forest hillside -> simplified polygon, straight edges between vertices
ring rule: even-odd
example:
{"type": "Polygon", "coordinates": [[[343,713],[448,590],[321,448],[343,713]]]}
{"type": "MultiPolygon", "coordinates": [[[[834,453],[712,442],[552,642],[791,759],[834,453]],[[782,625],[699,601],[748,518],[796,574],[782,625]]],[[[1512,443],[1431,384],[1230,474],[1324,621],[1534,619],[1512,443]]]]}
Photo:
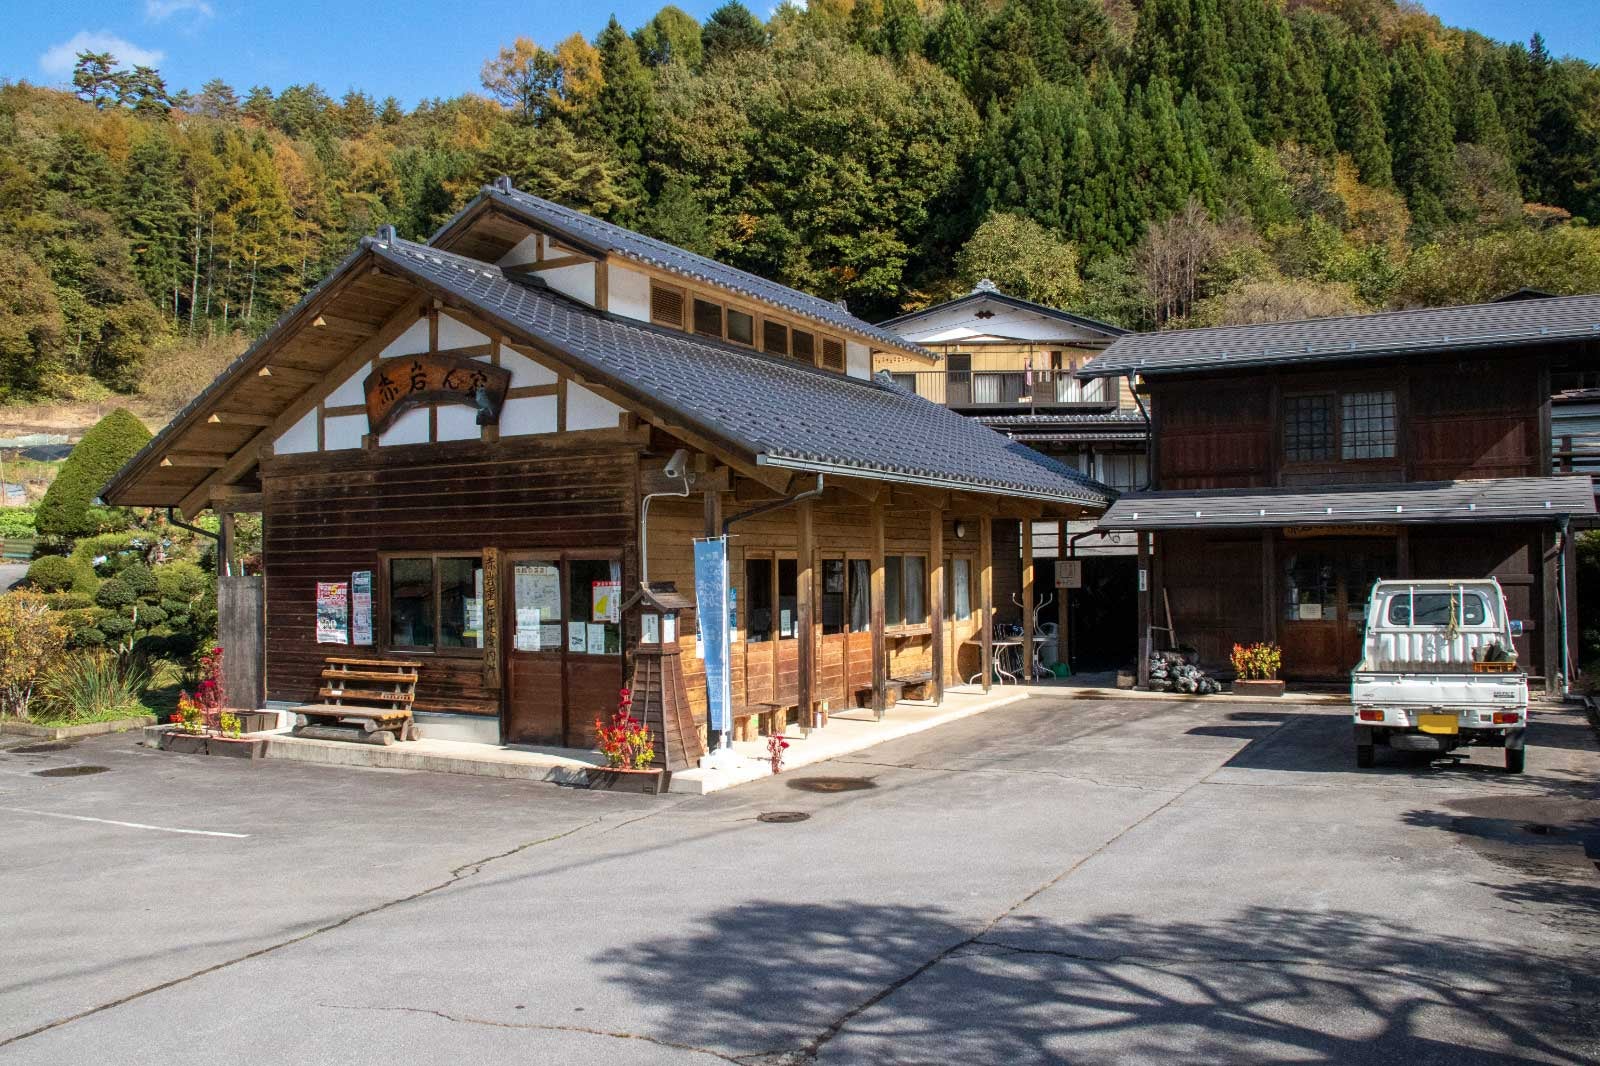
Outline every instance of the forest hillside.
{"type": "Polygon", "coordinates": [[[1142,330],[1480,300],[1523,286],[1561,293],[1600,289],[1600,76],[1594,65],[1550,55],[1541,41],[1503,43],[1448,27],[1416,5],[1366,0],[813,0],[780,7],[767,22],[731,2],[702,22],[669,5],[640,27],[611,23],[593,40],[528,41],[507,26],[505,47],[461,79],[480,90],[407,108],[353,89],[337,97],[319,85],[167,87],[159,71],[83,53],[68,92],[19,82],[0,85],[0,402],[92,400],[133,392],[170,411],[382,223],[421,240],[497,174],[535,192],[816,293],[874,319],[925,305],[991,275],[1008,290],[1142,330]]]}

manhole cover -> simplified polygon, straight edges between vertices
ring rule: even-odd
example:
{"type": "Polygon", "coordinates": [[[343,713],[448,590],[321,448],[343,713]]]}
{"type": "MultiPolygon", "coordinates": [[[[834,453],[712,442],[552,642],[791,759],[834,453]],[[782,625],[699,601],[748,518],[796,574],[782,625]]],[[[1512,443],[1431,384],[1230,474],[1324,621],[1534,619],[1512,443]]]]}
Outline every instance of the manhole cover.
{"type": "Polygon", "coordinates": [[[70,777],[90,775],[109,771],[108,767],[92,765],[74,765],[70,766],[52,768],[33,772],[35,776],[54,778],[59,777],[70,777]]]}
{"type": "Polygon", "coordinates": [[[871,789],[877,787],[871,779],[855,777],[809,777],[805,778],[791,779],[788,783],[788,787],[796,790],[820,793],[833,793],[871,789]]]}
{"type": "Polygon", "coordinates": [[[45,742],[19,746],[8,750],[13,754],[41,754],[65,751],[71,746],[67,743],[63,742],[45,742]]]}
{"type": "Polygon", "coordinates": [[[757,816],[758,821],[768,823],[794,823],[808,820],[810,816],[808,813],[796,811],[775,811],[771,812],[765,812],[757,816]]]}

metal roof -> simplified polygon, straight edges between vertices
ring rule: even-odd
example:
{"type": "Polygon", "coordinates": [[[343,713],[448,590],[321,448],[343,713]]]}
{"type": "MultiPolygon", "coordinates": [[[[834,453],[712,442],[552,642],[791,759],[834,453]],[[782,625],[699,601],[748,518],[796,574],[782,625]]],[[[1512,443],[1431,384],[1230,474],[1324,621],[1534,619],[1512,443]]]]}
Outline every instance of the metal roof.
{"type": "Polygon", "coordinates": [[[686,427],[694,427],[747,453],[758,465],[1103,507],[1116,495],[1111,489],[958,414],[896,388],[602,312],[553,292],[538,279],[512,278],[495,266],[412,242],[369,238],[363,243],[378,257],[421,284],[443,291],[509,333],[564,356],[589,378],[686,427]]]}
{"type": "MultiPolygon", "coordinates": [[[[869,338],[887,346],[934,359],[938,356],[893,332],[860,319],[839,304],[800,291],[514,188],[509,182],[502,181],[483,188],[480,199],[486,198],[500,209],[558,237],[581,250],[597,254],[613,254],[775,305],[798,315],[869,338]]],[[[449,229],[457,219],[451,219],[439,232],[449,229]]]]}
{"type": "Polygon", "coordinates": [[[1520,347],[1584,340],[1600,340],[1600,293],[1287,322],[1135,334],[1123,337],[1076,371],[1082,378],[1180,373],[1214,369],[1359,360],[1423,352],[1520,347]]]}
{"type": "Polygon", "coordinates": [[[1309,492],[1286,489],[1245,489],[1196,492],[1168,491],[1126,494],[1118,499],[1096,525],[1098,530],[1143,530],[1385,524],[1554,520],[1559,517],[1596,514],[1594,487],[1589,477],[1572,475],[1338,487],[1309,492]]]}

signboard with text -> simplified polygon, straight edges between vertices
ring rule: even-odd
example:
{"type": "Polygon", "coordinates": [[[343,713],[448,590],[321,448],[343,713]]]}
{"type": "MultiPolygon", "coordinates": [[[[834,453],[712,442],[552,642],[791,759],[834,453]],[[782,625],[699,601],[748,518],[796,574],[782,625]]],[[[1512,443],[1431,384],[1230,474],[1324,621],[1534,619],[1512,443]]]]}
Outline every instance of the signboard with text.
{"type": "Polygon", "coordinates": [[[425,404],[452,403],[477,408],[477,425],[497,425],[510,381],[510,371],[467,355],[434,352],[392,358],[380,362],[364,381],[363,386],[370,432],[380,433],[405,411],[425,404]]]}

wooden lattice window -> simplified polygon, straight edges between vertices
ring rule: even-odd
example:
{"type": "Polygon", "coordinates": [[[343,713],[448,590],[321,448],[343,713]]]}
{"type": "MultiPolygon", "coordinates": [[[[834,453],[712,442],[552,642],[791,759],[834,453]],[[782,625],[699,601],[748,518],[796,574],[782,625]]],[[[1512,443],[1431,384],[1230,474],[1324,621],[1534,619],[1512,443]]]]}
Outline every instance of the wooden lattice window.
{"type": "Polygon", "coordinates": [[[792,331],[792,353],[795,358],[803,362],[810,363],[815,363],[815,335],[809,332],[797,329],[792,331]]]}
{"type": "Polygon", "coordinates": [[[754,322],[752,316],[744,312],[729,308],[727,312],[727,339],[733,342],[745,345],[754,345],[754,322]]]}
{"type": "Polygon", "coordinates": [[[651,321],[656,324],[668,326],[678,329],[684,329],[684,294],[682,290],[658,284],[651,283],[651,321]]]}
{"type": "Polygon", "coordinates": [[[698,299],[693,300],[693,316],[694,332],[701,335],[719,338],[723,336],[722,320],[723,312],[721,305],[698,299]]]}
{"type": "Polygon", "coordinates": [[[830,370],[845,371],[845,347],[841,340],[825,336],[822,341],[822,365],[830,370]]]}
{"type": "Polygon", "coordinates": [[[763,322],[763,350],[769,353],[783,355],[789,354],[789,330],[783,323],[769,320],[763,322]]]}

